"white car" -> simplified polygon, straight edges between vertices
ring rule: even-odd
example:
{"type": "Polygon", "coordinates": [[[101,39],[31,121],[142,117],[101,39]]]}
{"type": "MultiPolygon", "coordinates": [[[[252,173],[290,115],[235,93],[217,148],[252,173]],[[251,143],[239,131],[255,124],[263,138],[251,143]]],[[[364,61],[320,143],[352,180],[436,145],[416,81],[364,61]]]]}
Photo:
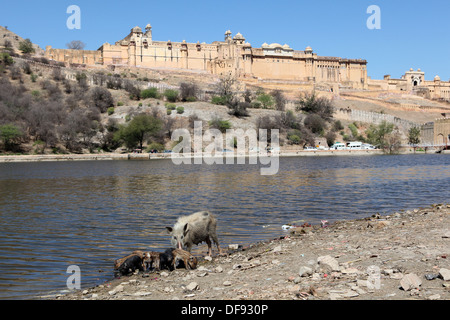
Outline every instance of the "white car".
{"type": "Polygon", "coordinates": [[[361,149],[366,150],[371,150],[376,149],[373,145],[369,144],[362,144],[361,149]]]}
{"type": "Polygon", "coordinates": [[[333,150],[344,150],[346,149],[346,145],[343,143],[337,142],[328,149],[333,150]]]}

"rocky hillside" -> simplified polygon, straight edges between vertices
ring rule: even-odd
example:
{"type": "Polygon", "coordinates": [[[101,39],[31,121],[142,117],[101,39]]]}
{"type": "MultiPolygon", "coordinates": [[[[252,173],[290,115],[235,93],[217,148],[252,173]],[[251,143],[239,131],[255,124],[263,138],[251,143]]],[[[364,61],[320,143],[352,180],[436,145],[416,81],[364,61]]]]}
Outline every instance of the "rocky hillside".
{"type": "MultiPolygon", "coordinates": [[[[24,39],[18,35],[11,31],[7,29],[7,27],[0,26],[0,48],[11,48],[14,52],[18,53],[20,52],[19,48],[20,42],[24,41],[26,39],[24,39]]],[[[45,51],[36,44],[33,44],[33,46],[35,50],[35,54],[38,55],[43,55],[45,51]]]]}

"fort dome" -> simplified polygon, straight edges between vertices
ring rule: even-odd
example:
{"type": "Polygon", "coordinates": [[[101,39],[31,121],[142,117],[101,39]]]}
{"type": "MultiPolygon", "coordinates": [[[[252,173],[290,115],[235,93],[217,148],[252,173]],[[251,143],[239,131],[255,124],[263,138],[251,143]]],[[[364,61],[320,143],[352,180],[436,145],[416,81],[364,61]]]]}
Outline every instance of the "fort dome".
{"type": "Polygon", "coordinates": [[[235,35],[234,39],[240,39],[238,40],[245,39],[241,33],[239,32],[235,35]]]}
{"type": "Polygon", "coordinates": [[[282,48],[282,45],[278,43],[273,43],[269,45],[271,48],[282,48]]]}
{"type": "Polygon", "coordinates": [[[437,74],[434,78],[434,81],[440,81],[441,80],[439,76],[437,74]]]}
{"type": "Polygon", "coordinates": [[[137,26],[133,28],[132,27],[132,32],[137,33],[142,33],[142,29],[138,26],[137,26]]]}
{"type": "Polygon", "coordinates": [[[311,47],[309,46],[307,47],[306,47],[305,51],[308,52],[312,52],[313,51],[311,47]]]}

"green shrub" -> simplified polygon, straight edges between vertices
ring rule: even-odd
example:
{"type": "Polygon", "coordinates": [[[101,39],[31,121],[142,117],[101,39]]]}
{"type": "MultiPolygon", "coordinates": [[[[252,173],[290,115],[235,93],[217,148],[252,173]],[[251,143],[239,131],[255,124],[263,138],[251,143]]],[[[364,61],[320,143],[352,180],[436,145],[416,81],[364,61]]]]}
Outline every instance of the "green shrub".
{"type": "Polygon", "coordinates": [[[167,109],[167,115],[171,115],[172,111],[171,109],[167,109]]]}
{"type": "Polygon", "coordinates": [[[348,128],[349,128],[351,132],[353,137],[357,137],[358,135],[358,130],[354,123],[353,123],[349,125],[348,124],[348,128]]]}
{"type": "Polygon", "coordinates": [[[253,101],[252,103],[251,101],[250,107],[252,108],[256,108],[258,109],[262,107],[262,104],[258,101],[253,101]]]}
{"type": "Polygon", "coordinates": [[[164,95],[168,101],[172,102],[176,102],[178,98],[179,92],[176,90],[171,89],[167,89],[164,91],[164,95]]]}
{"type": "Polygon", "coordinates": [[[34,53],[35,51],[35,50],[31,41],[29,40],[31,39],[25,39],[25,40],[20,42],[19,45],[19,50],[23,52],[22,53],[26,54],[30,53],[34,53]]]}
{"type": "Polygon", "coordinates": [[[118,103],[117,101],[117,106],[122,106],[125,104],[123,102],[119,101],[118,103]]]}
{"type": "Polygon", "coordinates": [[[226,130],[231,128],[231,123],[227,120],[214,119],[214,120],[209,121],[210,128],[211,127],[220,130],[221,132],[225,132],[226,130]]]}
{"type": "Polygon", "coordinates": [[[176,105],[172,103],[165,103],[165,105],[166,109],[170,110],[174,110],[176,109],[176,105]]]}
{"type": "Polygon", "coordinates": [[[271,95],[267,94],[263,93],[265,94],[262,94],[257,97],[257,101],[261,103],[264,109],[271,108],[274,104],[275,103],[274,99],[271,95]]]}
{"type": "Polygon", "coordinates": [[[296,130],[296,129],[291,131],[287,134],[287,138],[290,144],[300,145],[302,142],[302,134],[300,130],[296,130]]]}
{"type": "Polygon", "coordinates": [[[211,103],[217,105],[226,105],[227,101],[227,97],[223,96],[213,96],[211,100],[211,103]]]}
{"type": "Polygon", "coordinates": [[[177,107],[176,110],[178,114],[183,114],[184,112],[184,107],[180,106],[181,107],[177,107]]]}
{"type": "Polygon", "coordinates": [[[288,136],[288,139],[291,144],[294,144],[299,145],[301,142],[301,138],[297,135],[293,134],[288,136]]]}
{"type": "Polygon", "coordinates": [[[2,64],[7,65],[5,66],[12,65],[14,63],[13,59],[10,55],[9,53],[1,52],[0,53],[0,64],[2,64]]]}
{"type": "Polygon", "coordinates": [[[344,127],[341,122],[340,120],[336,120],[333,125],[333,130],[335,131],[339,131],[344,129],[344,127]]]}
{"type": "Polygon", "coordinates": [[[30,76],[32,82],[36,82],[38,76],[36,74],[32,73],[30,76]]]}
{"type": "Polygon", "coordinates": [[[110,115],[114,114],[115,110],[114,107],[109,107],[107,110],[108,115],[110,115]]]}
{"type": "Polygon", "coordinates": [[[141,98],[144,99],[153,98],[157,99],[160,98],[160,95],[157,88],[148,88],[150,89],[145,89],[141,91],[141,98]]]}
{"type": "Polygon", "coordinates": [[[163,145],[159,143],[153,142],[147,146],[146,151],[149,152],[153,150],[158,150],[156,151],[161,152],[165,150],[165,149],[164,145],[163,145]]]}

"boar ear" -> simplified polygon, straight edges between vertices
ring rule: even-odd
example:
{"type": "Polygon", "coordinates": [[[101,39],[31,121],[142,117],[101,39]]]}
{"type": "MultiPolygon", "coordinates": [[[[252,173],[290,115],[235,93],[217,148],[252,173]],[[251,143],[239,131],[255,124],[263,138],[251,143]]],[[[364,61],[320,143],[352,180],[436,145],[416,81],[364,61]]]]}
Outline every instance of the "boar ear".
{"type": "Polygon", "coordinates": [[[170,235],[173,231],[173,228],[171,227],[166,227],[167,230],[170,235]]]}
{"type": "Polygon", "coordinates": [[[189,230],[189,226],[188,223],[186,223],[183,229],[183,234],[186,235],[189,230]]]}

